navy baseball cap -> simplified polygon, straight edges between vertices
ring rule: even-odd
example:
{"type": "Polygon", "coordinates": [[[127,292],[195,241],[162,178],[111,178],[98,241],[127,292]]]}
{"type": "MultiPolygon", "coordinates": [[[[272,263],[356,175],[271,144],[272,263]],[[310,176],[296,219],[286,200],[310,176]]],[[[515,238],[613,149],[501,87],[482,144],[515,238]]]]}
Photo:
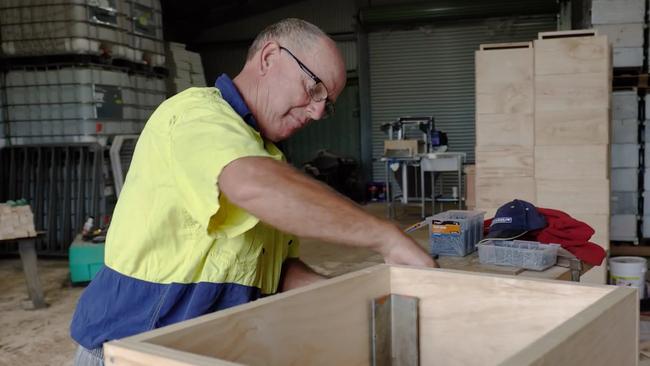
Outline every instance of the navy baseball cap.
{"type": "Polygon", "coordinates": [[[544,216],[537,210],[535,206],[528,202],[516,199],[503,205],[497,210],[494,218],[490,226],[488,235],[485,238],[514,239],[520,237],[528,232],[544,228],[547,224],[544,216]]]}

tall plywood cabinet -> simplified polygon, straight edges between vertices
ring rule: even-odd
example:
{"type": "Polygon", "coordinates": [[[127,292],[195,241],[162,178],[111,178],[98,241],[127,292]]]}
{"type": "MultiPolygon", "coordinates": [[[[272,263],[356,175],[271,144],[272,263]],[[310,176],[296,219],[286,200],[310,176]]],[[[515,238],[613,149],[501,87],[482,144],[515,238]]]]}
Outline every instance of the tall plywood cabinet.
{"type": "MultiPolygon", "coordinates": [[[[609,249],[610,186],[609,173],[610,169],[611,71],[611,50],[606,36],[598,36],[594,31],[540,32],[539,39],[529,43],[483,45],[476,53],[476,206],[492,215],[500,205],[515,198],[523,199],[542,207],[559,209],[590,225],[596,231],[591,241],[609,249]]],[[[605,265],[593,269],[585,275],[585,281],[605,283],[605,265]]]]}

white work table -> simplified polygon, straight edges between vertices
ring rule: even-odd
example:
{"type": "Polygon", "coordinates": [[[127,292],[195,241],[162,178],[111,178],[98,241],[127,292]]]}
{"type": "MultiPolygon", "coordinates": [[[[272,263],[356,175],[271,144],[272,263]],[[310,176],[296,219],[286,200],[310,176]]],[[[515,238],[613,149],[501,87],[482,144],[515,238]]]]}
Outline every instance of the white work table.
{"type": "Polygon", "coordinates": [[[409,157],[383,157],[379,160],[385,163],[386,173],[385,183],[387,191],[386,198],[388,216],[393,218],[393,212],[392,207],[394,200],[390,185],[392,173],[391,165],[398,164],[402,168],[401,177],[402,196],[400,200],[402,204],[409,204],[409,197],[408,166],[412,166],[419,170],[420,174],[420,180],[421,194],[414,198],[419,201],[421,208],[421,216],[425,218],[425,205],[427,198],[423,192],[426,192],[425,185],[425,174],[429,173],[431,176],[431,189],[432,215],[435,208],[436,197],[435,190],[435,173],[442,172],[457,172],[458,196],[438,201],[458,202],[458,209],[462,208],[463,195],[462,180],[462,167],[466,157],[466,153],[462,152],[437,152],[433,153],[420,154],[409,157]]]}

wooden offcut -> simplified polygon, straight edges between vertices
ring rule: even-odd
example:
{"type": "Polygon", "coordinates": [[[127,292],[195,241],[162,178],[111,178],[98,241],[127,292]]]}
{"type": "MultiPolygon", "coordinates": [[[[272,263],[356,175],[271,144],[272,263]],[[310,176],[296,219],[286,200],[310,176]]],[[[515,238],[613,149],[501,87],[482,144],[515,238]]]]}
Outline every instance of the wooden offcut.
{"type": "Polygon", "coordinates": [[[103,347],[106,365],[308,365],[369,365],[371,361],[371,301],[377,297],[391,293],[419,298],[419,356],[421,365],[604,365],[634,365],[638,356],[638,302],[635,290],[628,288],[520,278],[435,269],[418,269],[400,266],[380,265],[295,290],[124,339],[106,343],[103,347]]]}
{"type": "Polygon", "coordinates": [[[33,214],[29,205],[13,206],[6,204],[0,204],[0,240],[21,238],[34,237],[36,236],[33,214]]]}

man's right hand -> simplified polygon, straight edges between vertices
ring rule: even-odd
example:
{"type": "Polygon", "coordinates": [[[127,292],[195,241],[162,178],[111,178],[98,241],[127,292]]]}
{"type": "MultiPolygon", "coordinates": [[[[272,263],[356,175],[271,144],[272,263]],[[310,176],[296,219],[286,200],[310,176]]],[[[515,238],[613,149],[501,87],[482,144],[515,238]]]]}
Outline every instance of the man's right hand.
{"type": "Polygon", "coordinates": [[[384,257],[385,264],[398,264],[428,267],[439,268],[439,266],[435,260],[416,242],[411,238],[400,231],[396,237],[383,243],[383,249],[381,252],[384,257]]]}

